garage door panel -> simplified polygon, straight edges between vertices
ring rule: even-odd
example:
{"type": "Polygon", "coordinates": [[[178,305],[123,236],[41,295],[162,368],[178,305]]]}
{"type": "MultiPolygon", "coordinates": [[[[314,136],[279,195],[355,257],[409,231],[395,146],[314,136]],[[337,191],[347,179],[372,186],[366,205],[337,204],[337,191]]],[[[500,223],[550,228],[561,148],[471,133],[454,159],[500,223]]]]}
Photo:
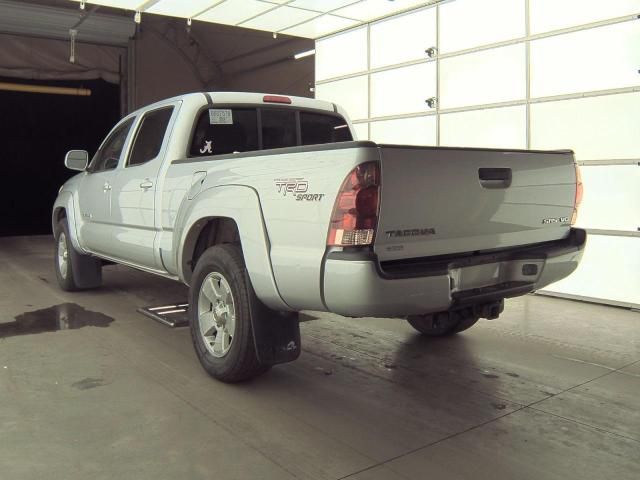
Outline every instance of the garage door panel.
{"type": "Polygon", "coordinates": [[[636,165],[620,165],[614,166],[609,165],[605,166],[582,166],[581,171],[584,184],[584,196],[578,219],[577,225],[584,228],[610,230],[633,231],[640,231],[640,188],[640,167],[636,165]]]}
{"type": "Polygon", "coordinates": [[[316,86],[316,98],[336,103],[343,107],[346,111],[351,120],[365,119],[368,115],[368,76],[362,76],[321,84],[316,86]]]}
{"type": "Polygon", "coordinates": [[[371,67],[374,68],[427,58],[425,49],[436,46],[436,10],[432,8],[425,10],[379,22],[371,25],[370,37],[371,57],[371,67]]]}
{"type": "Polygon", "coordinates": [[[590,235],[587,244],[582,261],[576,271],[565,279],[548,286],[545,290],[565,294],[591,298],[612,300],[623,304],[640,306],[640,241],[640,237],[619,237],[600,235],[590,235]]]}
{"type": "Polygon", "coordinates": [[[316,80],[319,81],[364,71],[367,69],[367,27],[363,28],[358,28],[348,32],[321,40],[316,42],[315,68],[316,80]]]}
{"type": "Polygon", "coordinates": [[[444,59],[440,62],[441,74],[441,93],[440,104],[442,109],[487,104],[517,100],[524,100],[526,96],[526,67],[525,46],[521,44],[444,59]]]}
{"type": "Polygon", "coordinates": [[[635,14],[640,12],[640,0],[610,0],[606,1],[598,0],[529,0],[530,6],[530,18],[531,32],[534,34],[587,24],[607,19],[611,19],[635,14]]]}
{"type": "Polygon", "coordinates": [[[531,105],[531,130],[532,148],[550,149],[559,148],[569,148],[574,150],[578,160],[635,159],[640,158],[640,97],[640,93],[628,93],[554,102],[548,102],[531,105]]]}
{"type": "Polygon", "coordinates": [[[371,123],[371,140],[380,143],[408,145],[436,145],[436,118],[433,114],[432,116],[402,119],[381,121],[371,123]]]}
{"type": "Polygon", "coordinates": [[[418,65],[380,72],[371,75],[371,117],[378,117],[430,111],[425,100],[436,96],[436,63],[427,63],[418,65]]]}
{"type": "Polygon", "coordinates": [[[638,71],[640,64],[640,22],[627,22],[619,24],[586,30],[564,35],[551,37],[531,42],[531,97],[543,97],[587,91],[603,90],[635,86],[640,82],[638,71]]]}
{"type": "Polygon", "coordinates": [[[440,122],[440,144],[446,146],[478,147],[493,148],[514,148],[521,149],[526,148],[526,106],[499,108],[456,113],[442,114],[440,122]]]}
{"type": "Polygon", "coordinates": [[[457,0],[440,6],[440,31],[441,53],[447,53],[462,50],[525,36],[525,0],[457,0]]]}

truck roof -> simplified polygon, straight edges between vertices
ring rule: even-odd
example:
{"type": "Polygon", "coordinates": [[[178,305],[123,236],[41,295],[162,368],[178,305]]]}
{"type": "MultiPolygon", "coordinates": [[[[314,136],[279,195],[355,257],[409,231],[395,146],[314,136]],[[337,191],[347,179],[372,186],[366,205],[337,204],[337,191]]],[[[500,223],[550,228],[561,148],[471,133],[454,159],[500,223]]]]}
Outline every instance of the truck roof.
{"type": "Polygon", "coordinates": [[[135,113],[142,112],[159,107],[164,104],[181,100],[186,101],[197,101],[206,104],[210,99],[215,104],[240,104],[257,105],[261,104],[270,105],[283,105],[295,108],[303,108],[327,111],[328,112],[338,112],[338,107],[334,104],[330,102],[304,97],[266,93],[250,92],[240,92],[213,91],[209,92],[194,92],[173,97],[142,107],[131,113],[135,113]],[[286,104],[280,103],[274,103],[264,100],[269,97],[287,97],[291,102],[286,104]]]}

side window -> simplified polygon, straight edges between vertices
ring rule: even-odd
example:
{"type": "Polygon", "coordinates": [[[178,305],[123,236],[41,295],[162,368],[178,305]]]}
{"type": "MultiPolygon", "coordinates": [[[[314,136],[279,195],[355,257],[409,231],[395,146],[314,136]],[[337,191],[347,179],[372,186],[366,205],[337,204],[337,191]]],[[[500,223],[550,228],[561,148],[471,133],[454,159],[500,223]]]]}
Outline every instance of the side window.
{"type": "Polygon", "coordinates": [[[203,111],[198,119],[189,152],[191,157],[225,154],[259,150],[257,119],[257,110],[248,108],[236,108],[232,109],[212,108],[203,111]]]}
{"type": "Polygon", "coordinates": [[[262,109],[261,114],[263,149],[270,149],[297,146],[297,138],[297,123],[295,110],[287,109],[262,109]]]}
{"type": "Polygon", "coordinates": [[[300,116],[302,145],[308,145],[332,143],[337,142],[352,141],[353,139],[346,121],[342,117],[305,112],[301,112],[300,116]]]}
{"type": "Polygon", "coordinates": [[[127,136],[135,118],[131,118],[121,125],[107,138],[102,146],[94,156],[89,166],[88,171],[92,173],[102,171],[113,169],[117,167],[127,136]]]}
{"type": "Polygon", "coordinates": [[[174,107],[168,107],[148,112],[143,118],[141,124],[138,129],[128,161],[127,166],[139,165],[147,162],[157,157],[160,151],[163,141],[174,107]]]}

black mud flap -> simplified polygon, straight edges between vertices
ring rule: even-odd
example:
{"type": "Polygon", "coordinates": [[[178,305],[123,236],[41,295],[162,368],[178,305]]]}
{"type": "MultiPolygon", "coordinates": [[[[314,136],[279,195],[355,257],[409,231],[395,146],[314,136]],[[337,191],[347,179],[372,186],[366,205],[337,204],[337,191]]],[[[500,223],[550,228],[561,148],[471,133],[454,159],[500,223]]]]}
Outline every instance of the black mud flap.
{"type": "Polygon", "coordinates": [[[73,246],[68,249],[70,260],[74,280],[77,286],[82,289],[90,289],[100,287],[102,284],[102,267],[101,262],[99,259],[86,255],[82,255],[77,252],[73,246]]]}
{"type": "Polygon", "coordinates": [[[299,314],[295,312],[276,312],[268,308],[253,295],[254,300],[251,304],[251,317],[253,334],[258,360],[263,364],[272,365],[294,361],[299,357],[301,350],[301,345],[299,325],[299,314]]]}

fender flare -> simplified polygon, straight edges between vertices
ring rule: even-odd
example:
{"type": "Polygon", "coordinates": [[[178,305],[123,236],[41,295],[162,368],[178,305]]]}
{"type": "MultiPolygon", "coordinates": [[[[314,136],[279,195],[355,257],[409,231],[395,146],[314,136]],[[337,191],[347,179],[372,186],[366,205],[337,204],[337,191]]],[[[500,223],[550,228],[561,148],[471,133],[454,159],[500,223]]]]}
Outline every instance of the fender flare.
{"type": "Polygon", "coordinates": [[[60,210],[64,209],[66,213],[66,216],[69,228],[69,234],[72,244],[76,251],[82,254],[87,254],[80,244],[77,226],[77,218],[73,193],[69,191],[62,191],[55,200],[52,210],[52,231],[55,235],[57,232],[58,217],[60,210]]]}
{"type": "Polygon", "coordinates": [[[188,265],[198,236],[204,227],[211,219],[225,217],[234,220],[238,228],[245,264],[254,290],[259,299],[269,308],[279,311],[293,311],[291,307],[284,302],[278,290],[271,263],[269,238],[264,221],[258,193],[253,188],[242,185],[222,185],[208,188],[202,191],[189,201],[186,196],[178,212],[175,223],[174,242],[178,242],[175,261],[180,279],[188,284],[191,276],[191,270],[188,265]]]}

